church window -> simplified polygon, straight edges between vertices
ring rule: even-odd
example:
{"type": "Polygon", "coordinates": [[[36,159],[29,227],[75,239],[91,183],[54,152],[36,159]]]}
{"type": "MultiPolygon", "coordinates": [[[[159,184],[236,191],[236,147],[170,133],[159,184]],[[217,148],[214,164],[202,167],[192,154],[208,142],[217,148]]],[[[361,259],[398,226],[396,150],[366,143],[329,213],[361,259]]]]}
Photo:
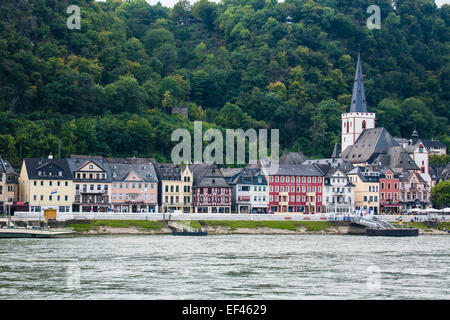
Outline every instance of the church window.
{"type": "Polygon", "coordinates": [[[362,129],[366,129],[366,122],[365,119],[362,123],[362,129]]]}

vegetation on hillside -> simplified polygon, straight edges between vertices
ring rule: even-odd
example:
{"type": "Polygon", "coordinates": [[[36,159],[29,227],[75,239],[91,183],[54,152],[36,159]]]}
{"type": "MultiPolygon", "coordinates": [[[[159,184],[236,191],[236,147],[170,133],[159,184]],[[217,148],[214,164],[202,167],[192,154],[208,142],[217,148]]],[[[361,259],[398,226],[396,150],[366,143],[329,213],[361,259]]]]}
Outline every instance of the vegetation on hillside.
{"type": "Polygon", "coordinates": [[[340,135],[340,114],[349,108],[357,54],[361,51],[369,111],[377,112],[377,126],[384,126],[395,136],[409,137],[415,127],[424,138],[437,138],[450,147],[450,65],[449,61],[450,21],[450,6],[437,7],[432,0],[286,0],[280,4],[273,0],[225,0],[220,4],[201,0],[192,5],[182,0],[172,9],[157,5],[151,6],[144,0],[94,2],[86,0],[22,0],[0,2],[0,154],[17,166],[21,157],[38,157],[58,153],[58,141],[62,146],[62,156],[72,153],[111,156],[153,157],[160,161],[169,160],[172,147],[170,136],[174,128],[188,128],[192,133],[194,120],[204,120],[203,128],[279,128],[281,149],[302,150],[308,156],[328,156],[340,135]],[[367,7],[373,4],[380,5],[382,18],[381,30],[366,28],[367,7]],[[81,30],[69,30],[66,25],[68,5],[77,4],[81,9],[81,30]],[[172,107],[187,107],[190,119],[169,113],[172,107]],[[201,21],[184,27],[179,23],[192,15],[201,21]],[[292,17],[293,24],[285,23],[288,16],[292,17]]]}

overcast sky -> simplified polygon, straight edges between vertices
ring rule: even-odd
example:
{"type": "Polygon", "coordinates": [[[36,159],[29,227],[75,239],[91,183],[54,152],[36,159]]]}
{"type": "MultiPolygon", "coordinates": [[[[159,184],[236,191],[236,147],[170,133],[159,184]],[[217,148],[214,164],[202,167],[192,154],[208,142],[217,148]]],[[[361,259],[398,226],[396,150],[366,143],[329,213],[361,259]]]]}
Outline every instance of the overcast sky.
{"type": "MultiPolygon", "coordinates": [[[[155,4],[159,1],[164,6],[169,7],[173,7],[173,5],[179,0],[147,0],[147,2],[151,4],[155,4]]],[[[439,6],[443,5],[444,4],[450,4],[450,0],[435,0],[436,4],[439,6]]],[[[197,1],[195,0],[188,0],[192,3],[194,3],[197,1]]],[[[219,0],[211,0],[209,1],[219,2],[219,0]]],[[[96,1],[100,1],[102,0],[98,0],[96,1]]],[[[278,0],[281,2],[283,1],[278,0]]]]}

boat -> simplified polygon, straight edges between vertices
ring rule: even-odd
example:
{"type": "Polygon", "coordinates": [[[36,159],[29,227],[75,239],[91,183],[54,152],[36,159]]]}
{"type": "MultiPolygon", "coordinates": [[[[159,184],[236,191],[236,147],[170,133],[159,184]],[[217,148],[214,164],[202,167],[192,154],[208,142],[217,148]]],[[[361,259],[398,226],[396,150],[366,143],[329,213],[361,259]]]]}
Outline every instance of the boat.
{"type": "Polygon", "coordinates": [[[407,237],[418,236],[420,231],[416,228],[389,228],[385,229],[373,228],[367,228],[366,231],[366,235],[369,236],[379,236],[400,237],[407,237]]]}
{"type": "Polygon", "coordinates": [[[17,227],[11,222],[10,207],[8,211],[8,215],[7,226],[0,228],[0,238],[53,238],[65,236],[75,233],[72,231],[61,229],[56,229],[50,230],[49,228],[45,228],[38,226],[17,227]]]}
{"type": "Polygon", "coordinates": [[[176,236],[207,236],[208,234],[208,232],[200,229],[194,230],[190,230],[184,229],[180,231],[173,231],[172,234],[176,236]]]}
{"type": "Polygon", "coordinates": [[[63,230],[52,230],[46,229],[39,227],[21,228],[10,226],[11,227],[1,228],[0,231],[0,238],[52,238],[70,235],[73,234],[73,231],[63,230]]]}

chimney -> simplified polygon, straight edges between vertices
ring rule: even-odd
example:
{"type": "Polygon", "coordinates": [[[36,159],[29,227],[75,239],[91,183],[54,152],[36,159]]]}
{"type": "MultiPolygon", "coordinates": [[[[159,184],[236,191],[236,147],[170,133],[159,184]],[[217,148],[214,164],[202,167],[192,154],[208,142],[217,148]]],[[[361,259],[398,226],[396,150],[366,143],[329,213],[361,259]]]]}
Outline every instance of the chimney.
{"type": "Polygon", "coordinates": [[[53,155],[51,153],[48,155],[48,159],[53,159],[53,155]]]}

